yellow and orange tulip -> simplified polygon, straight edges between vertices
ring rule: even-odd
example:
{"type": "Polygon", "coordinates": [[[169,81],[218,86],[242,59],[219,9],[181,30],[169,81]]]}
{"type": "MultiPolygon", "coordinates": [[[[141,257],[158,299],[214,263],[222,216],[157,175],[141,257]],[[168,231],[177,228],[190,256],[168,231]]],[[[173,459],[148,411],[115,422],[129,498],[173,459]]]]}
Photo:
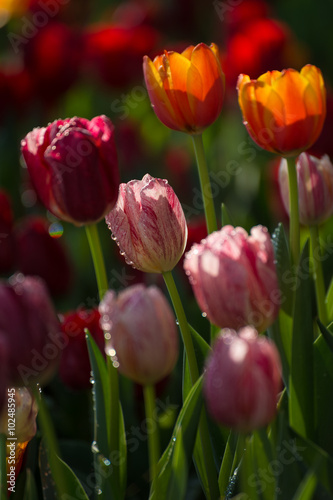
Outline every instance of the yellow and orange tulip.
{"type": "Polygon", "coordinates": [[[172,51],[156,56],[153,62],[148,56],[144,57],[143,67],[146,84],[151,103],[157,116],[163,124],[172,129],[192,134],[199,134],[216,120],[222,109],[225,91],[225,79],[221,68],[218,49],[215,44],[208,45],[201,43],[196,46],[190,46],[180,54],[172,51]]]}
{"type": "Polygon", "coordinates": [[[320,70],[315,66],[308,64],[302,68],[300,72],[293,69],[289,69],[281,71],[270,71],[262,75],[256,80],[251,80],[248,75],[239,75],[237,85],[239,103],[243,116],[244,123],[252,139],[261,147],[266,150],[287,157],[295,156],[312,146],[321,133],[326,114],[326,93],[323,78],[320,70]]]}

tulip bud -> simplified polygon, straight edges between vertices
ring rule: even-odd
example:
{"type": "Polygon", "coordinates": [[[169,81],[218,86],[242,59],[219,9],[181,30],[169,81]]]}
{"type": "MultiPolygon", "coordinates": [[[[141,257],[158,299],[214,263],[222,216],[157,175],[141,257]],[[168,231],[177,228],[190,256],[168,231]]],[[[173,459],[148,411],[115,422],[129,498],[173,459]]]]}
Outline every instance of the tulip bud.
{"type": "Polygon", "coordinates": [[[176,195],[166,180],[153,178],[147,173],[141,181],[133,180],[126,184],[120,184],[118,200],[115,207],[106,217],[106,222],[111,232],[127,262],[143,272],[160,273],[172,270],[178,262],[183,254],[187,239],[187,227],[184,213],[176,195]]]}
{"type": "Polygon", "coordinates": [[[11,278],[9,283],[0,281],[0,338],[5,340],[7,351],[8,379],[7,383],[21,386],[36,382],[45,383],[53,374],[56,368],[60,352],[63,346],[63,341],[58,318],[52,305],[45,284],[37,277],[25,277],[20,273],[11,278]]]}
{"type": "Polygon", "coordinates": [[[208,359],[204,379],[204,393],[210,414],[220,424],[234,429],[241,432],[249,432],[268,424],[275,417],[278,395],[281,388],[281,364],[279,354],[274,344],[267,338],[263,336],[259,337],[256,330],[251,327],[245,327],[237,333],[233,330],[226,329],[222,330],[213,347],[213,351],[208,359]]]}
{"type": "MultiPolygon", "coordinates": [[[[306,225],[319,225],[329,218],[333,213],[333,166],[328,156],[326,155],[319,159],[304,152],[297,158],[296,165],[298,190],[299,210],[299,219],[301,224],[306,225]]],[[[287,161],[283,158],[280,163],[279,176],[279,180],[280,190],[284,206],[289,215],[289,190],[287,161]]]]}
{"type": "Polygon", "coordinates": [[[69,255],[66,250],[60,239],[53,238],[49,233],[50,224],[47,220],[40,217],[25,217],[17,225],[14,232],[16,244],[17,270],[26,275],[33,275],[41,277],[47,285],[49,290],[52,295],[60,295],[65,293],[69,290],[72,279],[72,270],[69,255]]]}
{"type": "Polygon", "coordinates": [[[198,303],[202,311],[212,323],[222,328],[232,328],[236,329],[248,325],[253,325],[260,333],[273,323],[278,313],[280,300],[278,281],[274,261],[274,249],[267,228],[260,226],[253,227],[250,235],[241,227],[234,228],[229,225],[211,234],[199,244],[194,244],[189,252],[185,255],[184,268],[188,276],[198,303]]]}
{"type": "Polygon", "coordinates": [[[119,175],[114,137],[114,128],[110,120],[105,116],[99,116],[90,120],[75,117],[70,119],[56,121],[45,128],[36,128],[28,134],[21,144],[22,153],[32,180],[35,189],[41,201],[49,211],[59,218],[77,225],[95,223],[104,217],[113,207],[117,198],[119,182],[119,175]]]}
{"type": "Polygon", "coordinates": [[[87,389],[90,387],[90,375],[91,371],[89,357],[85,335],[85,329],[87,328],[95,341],[102,352],[104,352],[104,333],[99,324],[100,318],[100,313],[96,310],[79,310],[78,312],[68,313],[61,318],[62,330],[66,344],[61,354],[59,370],[59,375],[63,383],[70,388],[74,390],[87,389]]]}
{"type": "Polygon", "coordinates": [[[150,99],[155,112],[160,121],[169,128],[191,134],[200,134],[218,118],[222,108],[225,89],[225,79],[221,68],[218,48],[215,44],[207,45],[201,43],[196,46],[189,46],[180,54],[173,51],[166,51],[162,54],[155,57],[153,61],[148,57],[144,57],[143,67],[146,84],[150,99]]]}
{"type": "Polygon", "coordinates": [[[120,372],[134,381],[143,385],[156,383],[172,372],[178,357],[178,337],[175,319],[168,302],[160,290],[153,286],[147,288],[143,285],[135,285],[124,290],[118,296],[112,291],[107,292],[100,305],[101,325],[106,334],[106,353],[112,357],[116,357],[120,372]]]}

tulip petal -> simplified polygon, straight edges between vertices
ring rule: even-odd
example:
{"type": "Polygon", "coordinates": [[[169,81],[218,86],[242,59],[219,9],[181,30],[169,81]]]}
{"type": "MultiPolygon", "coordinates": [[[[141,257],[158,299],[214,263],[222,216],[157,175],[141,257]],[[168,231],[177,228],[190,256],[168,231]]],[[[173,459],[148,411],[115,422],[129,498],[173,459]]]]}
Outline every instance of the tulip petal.
{"type": "MultiPolygon", "coordinates": [[[[143,64],[143,68],[146,85],[150,100],[156,114],[160,121],[168,127],[175,130],[179,130],[179,127],[184,125],[179,121],[178,110],[176,112],[164,87],[163,79],[161,77],[160,71],[157,70],[154,63],[145,55],[143,64]]],[[[158,57],[158,61],[162,61],[162,59],[158,57]]]]}

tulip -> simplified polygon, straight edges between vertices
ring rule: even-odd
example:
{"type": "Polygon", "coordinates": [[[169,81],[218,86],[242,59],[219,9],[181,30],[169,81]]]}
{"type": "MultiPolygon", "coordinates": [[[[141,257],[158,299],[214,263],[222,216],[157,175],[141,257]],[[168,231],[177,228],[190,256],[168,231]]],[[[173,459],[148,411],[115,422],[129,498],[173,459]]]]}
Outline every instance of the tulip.
{"type": "Polygon", "coordinates": [[[121,292],[118,296],[112,291],[108,291],[102,301],[99,308],[101,316],[101,325],[106,334],[106,353],[118,361],[113,361],[119,364],[119,371],[134,381],[143,385],[153,385],[171,373],[176,363],[178,356],[178,337],[175,319],[168,302],[160,290],[154,286],[134,285],[121,292]]]}
{"type": "Polygon", "coordinates": [[[181,54],[172,51],[156,56],[152,62],[148,56],[144,57],[143,67],[146,84],[151,103],[157,116],[163,124],[172,129],[192,134],[200,134],[217,119],[221,111],[224,99],[225,81],[220,63],[218,49],[215,44],[207,45],[201,43],[196,46],[189,46],[181,54]]]}
{"type": "Polygon", "coordinates": [[[17,225],[14,232],[16,243],[17,270],[26,275],[33,275],[41,277],[47,285],[49,290],[52,295],[60,295],[68,292],[72,281],[72,269],[67,250],[60,239],[53,238],[49,233],[50,223],[45,219],[41,217],[24,217],[17,225]]]}
{"type": "Polygon", "coordinates": [[[281,389],[281,364],[279,354],[274,344],[267,338],[263,336],[259,337],[257,331],[251,327],[246,327],[239,330],[238,335],[235,330],[224,329],[217,338],[207,362],[206,370],[204,376],[204,394],[210,414],[220,424],[242,432],[246,433],[266,425],[272,421],[276,413],[278,396],[281,389]]]}
{"type": "Polygon", "coordinates": [[[8,349],[7,340],[0,336],[0,415],[3,408],[6,407],[7,391],[8,361],[8,349]]]}
{"type": "Polygon", "coordinates": [[[141,181],[133,180],[126,184],[120,184],[118,200],[115,207],[106,217],[106,222],[127,262],[142,271],[162,273],[172,270],[180,259],[185,249],[187,238],[187,227],[185,217],[180,203],[175,193],[166,180],[153,178],[147,173],[141,181]]]}
{"type": "MultiPolygon", "coordinates": [[[[296,164],[298,190],[299,212],[299,219],[301,224],[310,226],[321,224],[333,214],[333,166],[327,154],[320,159],[303,152],[297,159],[296,164]]],[[[285,159],[281,159],[279,174],[279,182],[281,195],[285,209],[289,214],[289,191],[287,163],[285,159]]]]}
{"type": "Polygon", "coordinates": [[[99,116],[89,120],[75,117],[70,119],[55,121],[46,128],[36,128],[25,137],[21,144],[23,155],[35,189],[41,201],[49,211],[59,218],[77,225],[95,223],[105,216],[113,207],[117,198],[119,182],[119,175],[114,137],[114,126],[106,116],[99,116]]]}
{"type": "Polygon", "coordinates": [[[260,333],[273,323],[278,313],[280,300],[278,281],[274,261],[274,249],[267,228],[260,226],[253,227],[249,236],[243,228],[228,225],[211,234],[199,244],[194,244],[189,252],[185,254],[184,269],[189,278],[197,301],[203,313],[211,322],[220,327],[238,329],[247,325],[253,325],[260,333]]]}
{"type": "Polygon", "coordinates": [[[21,274],[17,274],[7,282],[0,282],[0,338],[7,350],[8,377],[7,384],[20,385],[28,385],[33,382],[46,383],[54,373],[63,343],[59,320],[51,303],[45,284],[37,277],[25,277],[21,274]]]}
{"type": "Polygon", "coordinates": [[[77,312],[70,312],[61,317],[62,330],[66,345],[62,351],[59,368],[59,375],[63,383],[71,389],[75,390],[88,389],[90,386],[91,369],[85,335],[85,329],[87,328],[95,341],[102,352],[104,351],[104,333],[99,324],[100,318],[99,312],[95,309],[90,311],[84,310],[80,310],[77,312]]]}
{"type": "Polygon", "coordinates": [[[320,135],[326,115],[326,94],[321,71],[314,66],[308,64],[302,68],[300,73],[293,69],[289,69],[281,71],[270,71],[262,75],[256,80],[250,80],[249,75],[240,74],[237,83],[239,105],[243,115],[244,124],[253,140],[261,147],[266,150],[287,157],[295,156],[310,147],[320,135]]]}

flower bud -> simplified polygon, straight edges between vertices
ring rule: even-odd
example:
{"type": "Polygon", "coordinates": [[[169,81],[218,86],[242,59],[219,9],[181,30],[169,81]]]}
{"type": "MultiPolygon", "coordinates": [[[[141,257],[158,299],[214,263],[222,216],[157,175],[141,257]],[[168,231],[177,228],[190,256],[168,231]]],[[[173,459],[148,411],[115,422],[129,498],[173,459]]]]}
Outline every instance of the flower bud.
{"type": "Polygon", "coordinates": [[[202,311],[212,323],[222,328],[232,328],[236,329],[248,325],[253,325],[260,333],[273,323],[278,313],[280,300],[278,281],[274,261],[274,249],[267,229],[260,225],[252,228],[250,235],[241,227],[233,227],[229,225],[211,234],[199,244],[194,244],[189,252],[185,255],[184,268],[188,276],[198,303],[202,311]]]}
{"type": "Polygon", "coordinates": [[[61,318],[62,330],[66,344],[61,354],[59,370],[59,375],[63,383],[68,387],[74,390],[86,389],[90,388],[90,377],[91,371],[89,357],[85,335],[85,329],[88,329],[93,338],[102,352],[104,352],[104,333],[99,324],[100,318],[99,312],[95,309],[90,311],[81,309],[77,312],[68,313],[61,318]]]}
{"type": "Polygon", "coordinates": [[[220,424],[242,432],[249,432],[268,424],[275,417],[278,395],[281,388],[281,364],[279,354],[274,344],[267,338],[263,336],[259,337],[256,330],[251,327],[245,327],[237,333],[233,330],[226,329],[222,330],[213,347],[213,351],[208,359],[204,379],[204,393],[210,414],[220,424]]]}
{"type": "MultiPolygon", "coordinates": [[[[329,218],[333,213],[333,166],[328,156],[324,155],[320,159],[305,152],[298,157],[296,163],[299,209],[299,219],[301,224],[306,225],[319,225],[329,218]]],[[[289,213],[289,189],[287,161],[283,158],[280,163],[279,176],[279,182],[281,195],[285,209],[289,213]]]]}
{"type": "Polygon", "coordinates": [[[134,381],[143,385],[156,383],[172,372],[178,357],[178,335],[174,315],[166,299],[160,290],[153,286],[147,288],[143,285],[135,285],[124,290],[118,296],[112,291],[107,292],[100,305],[101,325],[106,334],[106,353],[113,358],[115,364],[119,363],[119,371],[134,381]]]}
{"type": "Polygon", "coordinates": [[[106,222],[111,232],[127,262],[143,272],[160,273],[172,270],[178,262],[183,254],[187,239],[187,227],[184,213],[180,203],[175,193],[166,180],[153,178],[147,173],[141,181],[133,180],[126,184],[120,184],[118,200],[115,207],[106,217],[106,222]]]}
{"type": "Polygon", "coordinates": [[[41,201],[49,211],[59,218],[77,225],[95,223],[104,217],[113,207],[117,198],[119,182],[119,175],[116,151],[114,140],[114,126],[106,116],[99,116],[89,120],[75,117],[70,119],[56,121],[45,128],[36,128],[28,134],[21,144],[22,153],[32,180],[35,189],[41,201]]]}
{"type": "Polygon", "coordinates": [[[33,382],[46,383],[55,371],[62,346],[62,335],[60,329],[60,324],[44,283],[37,277],[24,277],[21,273],[11,277],[10,282],[0,282],[0,337],[5,343],[7,351],[8,379],[7,384],[20,385],[28,385],[33,382]]]}

